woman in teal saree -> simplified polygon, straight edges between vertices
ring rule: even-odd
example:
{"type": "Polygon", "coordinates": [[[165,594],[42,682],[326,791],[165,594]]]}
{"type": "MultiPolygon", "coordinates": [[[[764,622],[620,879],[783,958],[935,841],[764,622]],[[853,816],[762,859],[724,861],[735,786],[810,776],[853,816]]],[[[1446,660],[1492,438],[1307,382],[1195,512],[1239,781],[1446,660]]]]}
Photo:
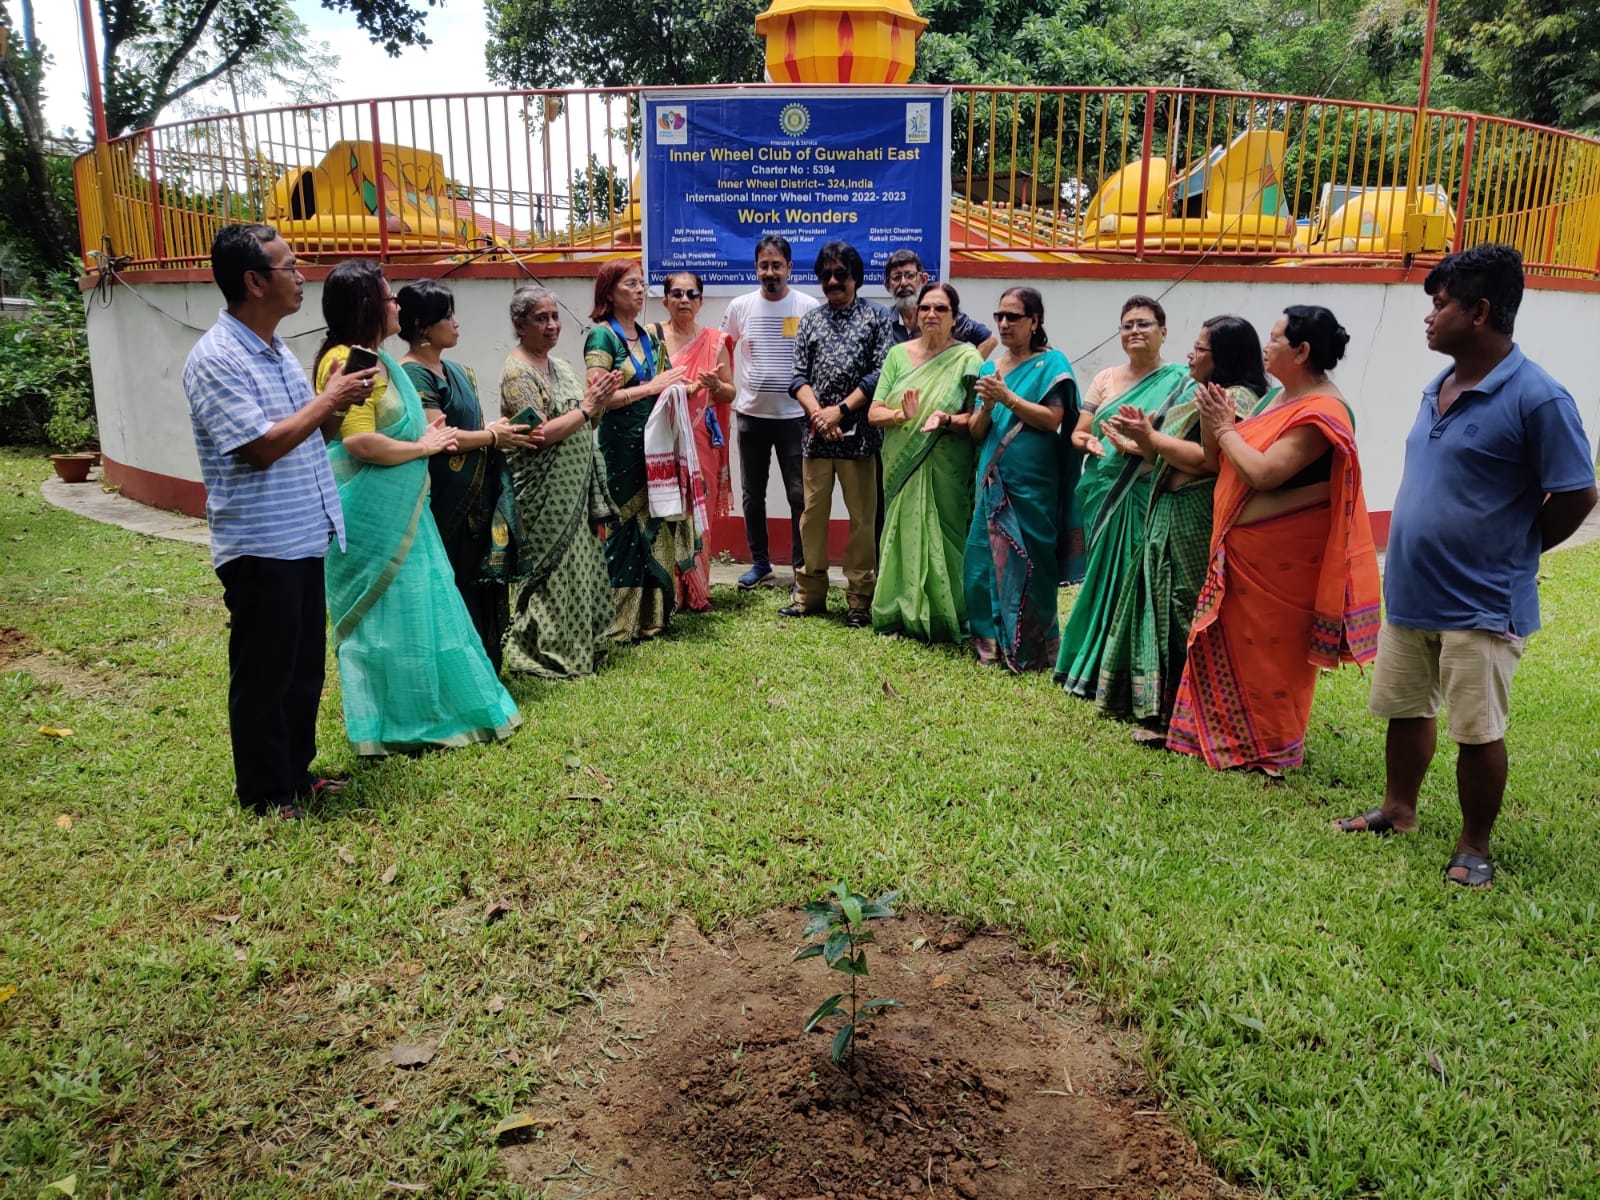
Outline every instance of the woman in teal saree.
{"type": "Polygon", "coordinates": [[[1086,456],[1075,494],[1086,537],[1087,567],[1063,632],[1054,678],[1069,693],[1093,699],[1098,684],[1101,662],[1122,584],[1143,546],[1145,518],[1151,491],[1151,469],[1130,443],[1117,439],[1105,423],[1122,406],[1131,406],[1156,416],[1165,412],[1191,382],[1183,365],[1162,362],[1160,355],[1166,332],[1164,311],[1156,300],[1134,295],[1121,306],[1120,338],[1128,363],[1098,372],[1088,390],[1071,441],[1086,456]]]}
{"type": "Polygon", "coordinates": [[[519,560],[521,530],[511,492],[510,472],[503,451],[522,442],[526,431],[501,418],[486,424],[471,369],[441,356],[459,343],[460,334],[451,290],[436,281],[424,280],[402,287],[398,294],[400,335],[410,348],[400,363],[418,393],[430,423],[442,422],[457,431],[455,451],[429,457],[430,507],[453,569],[456,584],[493,667],[499,671],[508,610],[508,585],[522,575],[519,560]]]}
{"type": "Polygon", "coordinates": [[[583,347],[587,384],[621,373],[599,426],[598,441],[606,466],[608,490],[618,509],[618,521],[608,528],[604,551],[614,595],[615,613],[609,636],[622,643],[655,637],[666,630],[675,607],[675,567],[690,567],[700,547],[692,519],[667,521],[650,516],[644,450],[645,427],[660,393],[684,378],[686,372],[671,365],[665,349],[637,323],[646,295],[642,269],[638,260],[615,260],[602,265],[595,284],[594,322],[583,347]]]}
{"type": "MultiPolygon", "coordinates": [[[[1159,430],[1148,413],[1129,405],[1107,420],[1109,426],[1154,465],[1144,547],[1128,574],[1117,603],[1100,670],[1096,706],[1108,715],[1144,723],[1164,732],[1187,655],[1188,635],[1210,557],[1215,472],[1206,466],[1193,390],[1188,388],[1162,419],[1159,430]]],[[[1218,316],[1205,321],[1189,355],[1190,377],[1197,385],[1212,382],[1225,389],[1240,420],[1253,414],[1268,393],[1258,335],[1249,322],[1235,316],[1218,316]]]]}
{"type": "Polygon", "coordinates": [[[320,387],[342,365],[353,345],[377,351],[384,387],[375,386],[368,403],[351,409],[328,450],[345,518],[346,546],[330,546],[326,567],[326,588],[341,683],[347,735],[357,755],[376,756],[507,738],[521,722],[514,703],[497,678],[453,580],[453,571],[429,507],[428,458],[455,448],[457,431],[446,424],[429,427],[420,398],[400,364],[377,347],[398,328],[394,299],[376,263],[352,260],[335,267],[324,284],[323,309],[329,333],[318,353],[314,371],[320,387]]]}
{"type": "Polygon", "coordinates": [[[952,339],[951,330],[960,311],[957,290],[946,283],[925,284],[918,301],[919,338],[894,346],[884,359],[868,418],[871,424],[885,428],[882,458],[886,506],[877,582],[871,609],[872,626],[878,633],[904,633],[929,641],[956,641],[967,635],[962,569],[964,544],[972,510],[973,448],[968,429],[973,389],[981,360],[974,346],[952,339]]]}
{"type": "Polygon", "coordinates": [[[963,557],[964,597],[973,647],[981,663],[1001,663],[1016,674],[1053,666],[1059,648],[1058,581],[1066,576],[1057,547],[1069,542],[1061,519],[1063,498],[1070,502],[1079,459],[1060,432],[1064,420],[1077,418],[1077,386],[1067,356],[1047,345],[1042,298],[1036,289],[1016,286],[1002,294],[994,319],[1003,350],[982,367],[976,386],[981,404],[972,416],[970,434],[979,445],[976,502],[963,557]]]}

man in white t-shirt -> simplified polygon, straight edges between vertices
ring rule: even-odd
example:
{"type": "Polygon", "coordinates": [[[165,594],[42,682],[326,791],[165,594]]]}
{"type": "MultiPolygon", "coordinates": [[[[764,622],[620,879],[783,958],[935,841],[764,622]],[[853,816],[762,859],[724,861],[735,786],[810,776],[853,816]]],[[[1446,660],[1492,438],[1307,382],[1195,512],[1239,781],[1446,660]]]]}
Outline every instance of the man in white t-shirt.
{"type": "Polygon", "coordinates": [[[790,243],[781,235],[767,234],[757,242],[755,264],[761,288],[731,300],[720,327],[735,339],[735,424],[741,471],[743,517],[753,565],[738,580],[740,588],[753,588],[772,579],[766,511],[766,497],[772,456],[775,451],[791,514],[791,562],[797,570],[803,563],[799,525],[804,502],[802,438],[808,422],[801,404],[788,393],[794,369],[794,341],[801,317],[820,302],[788,288],[792,257],[790,243]]]}

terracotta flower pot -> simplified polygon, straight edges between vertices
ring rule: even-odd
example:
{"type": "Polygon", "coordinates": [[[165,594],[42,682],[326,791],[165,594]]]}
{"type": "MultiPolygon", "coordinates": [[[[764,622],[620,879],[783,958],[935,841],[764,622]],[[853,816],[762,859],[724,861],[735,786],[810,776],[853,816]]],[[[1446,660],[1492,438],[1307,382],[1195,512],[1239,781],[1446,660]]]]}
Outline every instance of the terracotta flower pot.
{"type": "Polygon", "coordinates": [[[89,453],[51,455],[52,463],[59,477],[66,483],[81,483],[87,481],[89,473],[95,462],[96,455],[89,453]]]}

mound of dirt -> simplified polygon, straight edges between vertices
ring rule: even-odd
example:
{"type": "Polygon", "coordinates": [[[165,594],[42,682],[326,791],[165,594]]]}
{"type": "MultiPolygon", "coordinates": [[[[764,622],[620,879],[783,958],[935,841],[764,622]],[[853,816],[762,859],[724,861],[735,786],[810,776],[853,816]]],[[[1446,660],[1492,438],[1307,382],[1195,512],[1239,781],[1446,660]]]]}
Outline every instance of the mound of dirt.
{"type": "Polygon", "coordinates": [[[1143,1092],[1131,1034],[1111,1027],[1064,973],[1037,960],[998,933],[969,934],[937,917],[912,913],[877,922],[862,999],[887,995],[906,1004],[865,1026],[848,1072],[835,1068],[828,1055],[836,1020],[822,1034],[798,1032],[814,1007],[849,980],[815,961],[792,963],[805,915],[783,910],[706,939],[686,923],[675,927],[661,953],[577,1015],[547,1064],[550,1079],[517,1136],[534,1135],[501,1151],[514,1176],[553,1200],[595,1196],[801,1200],[1081,1196],[1205,1200],[1239,1195],[1200,1161],[1193,1144],[1143,1092]]]}

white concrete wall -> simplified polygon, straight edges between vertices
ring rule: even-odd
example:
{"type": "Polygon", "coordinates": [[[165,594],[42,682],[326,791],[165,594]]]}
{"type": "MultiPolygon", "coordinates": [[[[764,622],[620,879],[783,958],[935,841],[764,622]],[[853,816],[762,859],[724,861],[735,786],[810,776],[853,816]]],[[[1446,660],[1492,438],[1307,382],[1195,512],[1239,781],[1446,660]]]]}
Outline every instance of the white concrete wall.
{"type": "MultiPolygon", "coordinates": [[[[1352,335],[1346,359],[1334,374],[1356,414],[1368,503],[1374,512],[1391,509],[1401,473],[1404,439],[1415,418],[1422,387],[1447,361],[1425,348],[1422,320],[1429,304],[1420,284],[1297,283],[1289,270],[1263,268],[1255,283],[1029,279],[1043,293],[1051,342],[1068,353],[1083,383],[1121,355],[1115,334],[1121,300],[1136,292],[1160,297],[1169,316],[1169,357],[1181,362],[1203,318],[1229,312],[1248,318],[1263,336],[1288,303],[1322,304],[1332,309],[1352,335]]],[[[221,295],[211,283],[163,283],[114,288],[112,305],[90,309],[89,332],[102,449],[117,462],[185,480],[200,479],[180,376],[185,356],[221,307],[221,295]]],[[[1574,392],[1592,445],[1600,433],[1600,293],[1528,290],[1518,319],[1519,345],[1574,392]]],[[[463,341],[451,356],[475,369],[490,415],[498,411],[497,375],[513,341],[507,308],[516,281],[458,278],[447,281],[455,293],[463,341]]],[[[585,278],[546,281],[567,307],[558,352],[577,365],[592,297],[592,282],[585,278]]],[[[320,284],[307,283],[304,308],[279,329],[307,365],[320,341],[320,284]]],[[[965,309],[986,322],[1010,281],[955,276],[965,309]]],[[[768,515],[778,518],[788,511],[776,470],[772,471],[768,515]]],[[[702,323],[718,323],[727,301],[711,297],[702,312],[702,323]]],[[[662,317],[659,301],[651,300],[646,319],[662,317]]],[[[835,517],[846,515],[836,496],[835,517]]]]}

